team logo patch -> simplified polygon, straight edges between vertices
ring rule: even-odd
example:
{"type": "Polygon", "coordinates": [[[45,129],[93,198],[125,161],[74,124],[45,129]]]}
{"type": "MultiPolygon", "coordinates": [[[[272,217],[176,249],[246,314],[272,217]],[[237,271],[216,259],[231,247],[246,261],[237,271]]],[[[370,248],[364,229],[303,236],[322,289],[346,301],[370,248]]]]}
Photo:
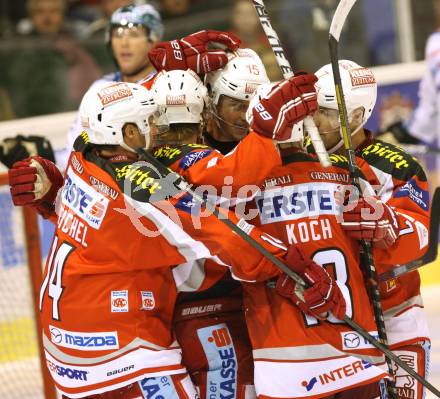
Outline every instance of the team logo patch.
{"type": "Polygon", "coordinates": [[[111,313],[127,312],[129,311],[128,292],[128,290],[122,290],[118,291],[111,291],[111,313]]]}
{"type": "Polygon", "coordinates": [[[410,179],[405,185],[400,188],[394,196],[397,198],[404,197],[408,197],[414,202],[421,208],[427,212],[429,208],[429,193],[418,186],[414,179],[410,179]]]}
{"type": "Polygon", "coordinates": [[[133,97],[133,94],[130,88],[126,83],[120,82],[104,88],[100,90],[97,94],[101,102],[104,107],[123,100],[133,97]]]}
{"type": "Polygon", "coordinates": [[[200,160],[208,156],[212,151],[212,150],[208,149],[210,150],[203,150],[195,152],[195,151],[190,153],[186,155],[180,160],[179,164],[179,168],[183,169],[181,170],[186,170],[200,160]]]}
{"type": "Polygon", "coordinates": [[[153,310],[155,307],[155,300],[153,292],[149,291],[141,291],[141,302],[142,304],[141,309],[144,310],[153,310]]]}
{"type": "Polygon", "coordinates": [[[386,292],[389,292],[397,288],[397,280],[395,279],[391,279],[387,281],[386,282],[386,292]]]}

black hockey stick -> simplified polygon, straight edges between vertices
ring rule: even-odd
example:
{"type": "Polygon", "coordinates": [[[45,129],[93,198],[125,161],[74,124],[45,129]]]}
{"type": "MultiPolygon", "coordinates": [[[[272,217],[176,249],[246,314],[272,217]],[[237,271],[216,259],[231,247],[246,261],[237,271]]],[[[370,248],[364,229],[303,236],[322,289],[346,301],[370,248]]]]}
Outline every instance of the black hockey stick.
{"type": "Polygon", "coordinates": [[[392,269],[379,275],[379,281],[382,282],[402,275],[417,269],[436,260],[438,251],[439,226],[440,224],[440,187],[437,187],[434,194],[431,204],[430,221],[430,230],[428,244],[428,248],[426,252],[422,257],[418,259],[403,265],[397,265],[392,269]]]}
{"type": "MultiPolygon", "coordinates": [[[[140,159],[147,162],[155,168],[161,180],[162,187],[170,186],[170,192],[176,192],[175,189],[186,192],[191,195],[193,200],[198,204],[205,207],[215,215],[218,219],[229,227],[239,236],[247,242],[264,256],[271,261],[286,274],[303,287],[307,287],[306,282],[297,274],[293,271],[245,232],[242,228],[220,213],[217,206],[204,198],[191,189],[191,185],[185,181],[183,177],[165,166],[145,150],[141,149],[138,151],[140,155],[140,159]]],[[[345,316],[343,321],[372,345],[383,353],[387,358],[392,360],[410,375],[416,379],[423,385],[440,398],[440,392],[421,376],[414,371],[411,367],[370,334],[362,327],[349,317],[345,316]]]]}
{"type": "MultiPolygon", "coordinates": [[[[345,150],[348,161],[348,169],[352,184],[357,190],[360,196],[362,193],[359,176],[360,172],[356,162],[355,153],[352,144],[350,127],[348,121],[348,114],[345,101],[340,72],[339,67],[339,60],[338,49],[340,34],[347,17],[356,0],[341,0],[338,5],[331,23],[329,35],[329,51],[334,80],[336,96],[342,135],[345,150]]],[[[371,242],[363,239],[360,242],[362,250],[361,257],[361,261],[367,280],[367,286],[372,304],[380,342],[388,349],[388,342],[379,289],[376,269],[373,258],[371,242]]],[[[387,357],[386,359],[389,373],[393,378],[392,380],[385,380],[386,389],[390,398],[395,399],[398,397],[394,379],[393,366],[391,359],[387,357]]]]}
{"type": "MultiPolygon", "coordinates": [[[[252,0],[252,2],[259,18],[260,23],[272,49],[278,64],[285,80],[295,76],[293,70],[286,56],[282,47],[278,36],[272,26],[266,9],[263,0],[252,0]]],[[[309,116],[304,119],[304,125],[307,130],[318,158],[322,166],[327,167],[331,165],[329,157],[312,117],[309,116]]]]}

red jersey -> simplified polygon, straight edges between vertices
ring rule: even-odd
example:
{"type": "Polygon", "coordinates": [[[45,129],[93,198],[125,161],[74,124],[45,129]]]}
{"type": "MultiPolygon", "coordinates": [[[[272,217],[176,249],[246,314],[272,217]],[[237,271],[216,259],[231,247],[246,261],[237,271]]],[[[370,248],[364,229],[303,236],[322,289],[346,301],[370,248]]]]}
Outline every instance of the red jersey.
{"type": "MultiPolygon", "coordinates": [[[[385,374],[382,369],[372,365],[384,362],[382,355],[347,325],[331,316],[329,320],[324,322],[305,315],[265,284],[245,284],[245,296],[246,318],[251,339],[255,364],[255,383],[257,394],[263,397],[281,397],[285,398],[316,397],[330,394],[379,379],[385,374]]],[[[347,314],[373,335],[377,334],[372,311],[366,290],[360,264],[358,242],[347,237],[337,221],[339,210],[335,202],[335,193],[350,182],[347,169],[337,167],[323,168],[315,158],[301,152],[293,152],[283,158],[284,164],[273,169],[263,183],[261,193],[255,198],[256,224],[264,231],[289,244],[301,245],[304,252],[334,276],[347,304],[347,314]]]]}
{"type": "MultiPolygon", "coordinates": [[[[356,151],[357,159],[364,175],[375,189],[379,198],[393,208],[398,217],[400,228],[399,237],[395,244],[386,250],[373,250],[378,273],[388,270],[391,267],[411,261],[423,256],[428,245],[430,215],[429,214],[429,188],[425,172],[418,161],[398,146],[373,139],[371,133],[367,132],[367,139],[356,151]]],[[[420,294],[420,276],[417,270],[400,277],[390,280],[380,285],[381,296],[388,336],[390,345],[415,342],[428,339],[429,334],[425,316],[423,312],[423,303],[420,294]]]]}
{"type": "MultiPolygon", "coordinates": [[[[47,262],[40,294],[40,303],[45,353],[48,367],[59,390],[70,397],[80,397],[110,390],[149,376],[183,373],[180,352],[170,329],[177,291],[186,286],[193,286],[194,281],[200,285],[199,259],[215,259],[219,264],[228,265],[241,278],[253,280],[260,270],[273,269],[272,265],[221,222],[212,215],[198,218],[198,226],[193,221],[198,212],[190,195],[178,194],[169,201],[159,201],[153,205],[149,201],[162,190],[163,180],[157,179],[154,170],[144,165],[133,165],[130,161],[112,162],[97,155],[84,137],[78,139],[77,151],[71,154],[61,195],[61,203],[55,235],[47,262]]],[[[262,244],[269,248],[265,235],[261,235],[254,230],[251,234],[262,244]]],[[[271,252],[280,256],[284,250],[278,246],[274,246],[271,252]]]]}

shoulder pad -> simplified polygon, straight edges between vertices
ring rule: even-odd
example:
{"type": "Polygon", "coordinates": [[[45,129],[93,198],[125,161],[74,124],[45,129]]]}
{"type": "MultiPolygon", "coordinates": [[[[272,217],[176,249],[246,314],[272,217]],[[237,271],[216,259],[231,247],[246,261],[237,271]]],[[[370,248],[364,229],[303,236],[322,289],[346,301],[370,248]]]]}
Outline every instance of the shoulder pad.
{"type": "Polygon", "coordinates": [[[151,164],[145,161],[140,161],[133,163],[126,162],[118,163],[113,163],[101,158],[96,157],[93,161],[110,175],[117,184],[121,191],[127,196],[139,202],[154,202],[163,200],[171,197],[180,191],[174,184],[179,177],[175,173],[170,173],[166,176],[162,177],[156,168],[151,164]]]}
{"type": "Polygon", "coordinates": [[[402,148],[396,145],[378,140],[373,140],[375,141],[355,154],[361,157],[369,164],[380,170],[392,175],[394,177],[401,180],[406,180],[412,176],[416,175],[421,181],[426,181],[426,176],[424,171],[417,159],[409,154],[402,148]]]}
{"type": "Polygon", "coordinates": [[[77,137],[74,142],[73,147],[74,150],[78,152],[85,153],[88,148],[89,150],[90,146],[90,142],[89,137],[86,131],[82,131],[77,137]]]}
{"type": "Polygon", "coordinates": [[[208,146],[199,144],[186,144],[181,146],[163,146],[158,148],[153,151],[153,156],[160,161],[163,165],[169,166],[173,164],[177,161],[181,159],[191,152],[195,150],[206,149],[211,149],[208,146]]]}

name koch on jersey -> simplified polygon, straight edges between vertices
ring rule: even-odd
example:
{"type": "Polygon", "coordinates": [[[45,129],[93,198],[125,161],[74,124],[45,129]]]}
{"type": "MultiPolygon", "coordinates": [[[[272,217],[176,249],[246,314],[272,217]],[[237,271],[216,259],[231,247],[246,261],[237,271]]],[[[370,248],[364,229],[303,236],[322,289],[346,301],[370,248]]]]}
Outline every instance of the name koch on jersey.
{"type": "Polygon", "coordinates": [[[262,224],[267,224],[282,221],[295,220],[303,218],[316,218],[323,215],[335,215],[339,212],[335,202],[335,192],[339,190],[340,185],[331,183],[321,183],[317,182],[312,184],[308,183],[298,184],[294,186],[283,187],[279,187],[265,191],[255,199],[262,224]]]}
{"type": "Polygon", "coordinates": [[[109,200],[103,195],[95,190],[74,173],[70,166],[65,177],[65,184],[62,190],[62,203],[75,213],[79,217],[87,222],[88,225],[95,229],[99,229],[107,211],[109,200]]]}

